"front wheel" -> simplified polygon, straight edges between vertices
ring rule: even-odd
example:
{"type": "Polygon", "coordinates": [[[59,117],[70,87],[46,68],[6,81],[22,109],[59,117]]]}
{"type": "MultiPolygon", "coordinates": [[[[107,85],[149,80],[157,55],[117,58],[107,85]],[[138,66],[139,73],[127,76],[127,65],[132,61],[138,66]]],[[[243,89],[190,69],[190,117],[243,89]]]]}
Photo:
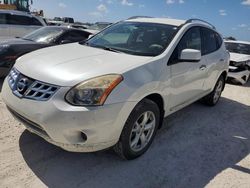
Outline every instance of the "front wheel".
{"type": "Polygon", "coordinates": [[[160,112],[157,104],[152,101],[147,99],[143,99],[142,101],[138,103],[130,115],[126,122],[118,142],[114,147],[115,152],[122,157],[128,160],[134,159],[140,156],[146,152],[151,144],[153,140],[159,125],[160,119],[160,112]]]}
{"type": "Polygon", "coordinates": [[[213,91],[208,95],[203,98],[202,101],[206,104],[210,106],[213,106],[217,104],[220,98],[225,84],[225,80],[223,76],[220,76],[215,86],[213,91]]]}

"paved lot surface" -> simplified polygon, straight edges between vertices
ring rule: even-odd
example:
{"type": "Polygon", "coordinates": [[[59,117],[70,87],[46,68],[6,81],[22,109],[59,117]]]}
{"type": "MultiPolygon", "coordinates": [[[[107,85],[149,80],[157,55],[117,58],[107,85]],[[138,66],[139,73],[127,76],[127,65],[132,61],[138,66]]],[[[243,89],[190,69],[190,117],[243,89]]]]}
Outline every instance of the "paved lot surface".
{"type": "Polygon", "coordinates": [[[88,188],[97,187],[128,187],[145,188],[150,187],[154,188],[163,187],[202,187],[249,188],[250,183],[250,84],[243,86],[227,85],[220,102],[217,106],[212,108],[196,103],[176,113],[165,120],[164,127],[159,131],[155,140],[149,151],[142,157],[133,161],[123,161],[111,151],[106,151],[95,153],[69,153],[49,144],[42,139],[26,131],[18,122],[13,119],[7,111],[0,97],[0,187],[26,187],[30,188],[47,187],[58,187],[62,188],[67,187],[84,187],[88,188]]]}

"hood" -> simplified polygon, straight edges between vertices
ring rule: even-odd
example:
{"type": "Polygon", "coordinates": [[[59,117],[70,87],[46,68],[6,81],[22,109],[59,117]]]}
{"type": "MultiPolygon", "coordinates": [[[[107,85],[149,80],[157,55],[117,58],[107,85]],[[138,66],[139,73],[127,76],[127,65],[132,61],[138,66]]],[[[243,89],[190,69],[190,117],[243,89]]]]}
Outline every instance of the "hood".
{"type": "Polygon", "coordinates": [[[23,74],[34,79],[53,84],[61,86],[72,86],[77,84],[83,81],[94,77],[113,73],[120,74],[131,68],[146,62],[153,57],[136,56],[120,53],[113,52],[91,47],[86,46],[77,43],[62,45],[46,48],[39,50],[33,52],[23,56],[16,61],[15,67],[23,74]]]}
{"type": "Polygon", "coordinates": [[[236,62],[240,62],[250,60],[250,55],[235,53],[230,53],[230,60],[236,62]]]}
{"type": "Polygon", "coordinates": [[[0,45],[8,45],[23,44],[34,44],[37,42],[22,39],[20,38],[1,38],[0,41],[0,45]]]}

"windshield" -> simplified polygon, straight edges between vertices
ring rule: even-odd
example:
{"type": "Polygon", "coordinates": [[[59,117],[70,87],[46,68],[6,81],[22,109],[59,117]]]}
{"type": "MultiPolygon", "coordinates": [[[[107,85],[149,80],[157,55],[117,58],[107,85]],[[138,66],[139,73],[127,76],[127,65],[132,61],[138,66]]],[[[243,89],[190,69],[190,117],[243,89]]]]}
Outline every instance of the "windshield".
{"type": "Polygon", "coordinates": [[[58,36],[64,31],[64,28],[60,28],[51,26],[52,27],[43,27],[23,37],[23,39],[30,40],[37,42],[45,43],[49,43],[58,36]]]}
{"type": "Polygon", "coordinates": [[[234,53],[238,53],[243,54],[250,55],[250,46],[249,44],[235,43],[225,42],[226,47],[228,51],[234,53]]]}
{"type": "Polygon", "coordinates": [[[94,47],[100,48],[107,49],[107,48],[126,53],[134,55],[149,56],[156,56],[162,53],[166,48],[176,33],[178,29],[177,27],[169,25],[152,23],[127,22],[121,22],[111,26],[93,37],[87,41],[87,45],[94,47]]]}

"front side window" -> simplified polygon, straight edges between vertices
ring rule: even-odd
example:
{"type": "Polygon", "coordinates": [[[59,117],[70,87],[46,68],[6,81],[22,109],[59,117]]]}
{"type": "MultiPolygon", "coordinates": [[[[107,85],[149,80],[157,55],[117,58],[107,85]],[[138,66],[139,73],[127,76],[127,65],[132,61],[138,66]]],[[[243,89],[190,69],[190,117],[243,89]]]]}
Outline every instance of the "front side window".
{"type": "Polygon", "coordinates": [[[32,18],[31,21],[30,25],[38,26],[42,26],[41,22],[37,19],[36,18],[32,18]]]}
{"type": "Polygon", "coordinates": [[[226,47],[229,52],[243,54],[250,55],[250,44],[236,43],[229,42],[225,42],[226,47]]]}
{"type": "Polygon", "coordinates": [[[200,31],[199,27],[195,27],[188,30],[179,43],[177,49],[178,47],[178,51],[180,52],[184,49],[190,49],[201,50],[201,40],[200,31]]]}
{"type": "Polygon", "coordinates": [[[133,55],[148,56],[156,56],[160,54],[164,51],[171,41],[178,30],[176,26],[161,24],[151,23],[129,22],[121,22],[117,24],[111,26],[93,37],[86,42],[90,46],[100,48],[111,48],[117,51],[133,55]]]}
{"type": "Polygon", "coordinates": [[[190,29],[184,34],[184,35],[181,39],[174,51],[170,58],[170,64],[172,64],[177,63],[180,57],[182,50],[187,49],[193,49],[202,51],[201,50],[201,39],[200,28],[198,27],[194,27],[190,29]]]}

